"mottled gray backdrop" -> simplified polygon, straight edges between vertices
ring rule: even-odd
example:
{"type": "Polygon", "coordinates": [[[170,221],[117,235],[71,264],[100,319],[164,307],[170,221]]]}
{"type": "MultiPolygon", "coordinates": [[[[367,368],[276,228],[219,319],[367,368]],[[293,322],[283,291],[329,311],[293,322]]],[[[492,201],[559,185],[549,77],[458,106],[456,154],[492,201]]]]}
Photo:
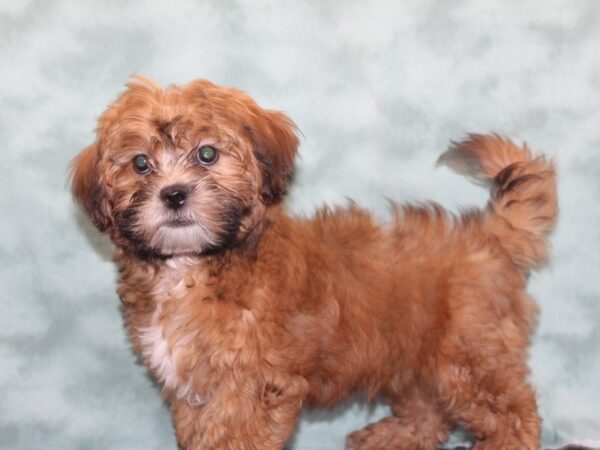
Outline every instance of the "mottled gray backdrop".
{"type": "MultiPolygon", "coordinates": [[[[542,306],[541,323],[531,355],[532,376],[544,420],[544,442],[552,447],[572,440],[600,444],[600,183],[600,3],[594,0],[536,1],[233,1],[51,1],[1,0],[0,13],[0,447],[4,449],[176,449],[170,416],[151,380],[131,352],[122,328],[109,243],[90,229],[73,206],[64,180],[70,159],[92,139],[96,118],[132,74],[144,74],[165,85],[203,77],[248,91],[264,106],[287,111],[303,132],[296,182],[287,203],[290,211],[308,213],[321,203],[340,204],[350,196],[386,220],[386,196],[399,200],[433,199],[455,210],[460,205],[484,205],[487,193],[447,170],[433,168],[437,156],[449,142],[469,132],[497,131],[555,157],[560,173],[561,220],[554,236],[553,264],[531,277],[530,289],[542,306]]],[[[381,407],[370,409],[354,404],[331,413],[318,410],[304,416],[292,447],[296,449],[342,449],[345,434],[384,414],[381,407]]]]}

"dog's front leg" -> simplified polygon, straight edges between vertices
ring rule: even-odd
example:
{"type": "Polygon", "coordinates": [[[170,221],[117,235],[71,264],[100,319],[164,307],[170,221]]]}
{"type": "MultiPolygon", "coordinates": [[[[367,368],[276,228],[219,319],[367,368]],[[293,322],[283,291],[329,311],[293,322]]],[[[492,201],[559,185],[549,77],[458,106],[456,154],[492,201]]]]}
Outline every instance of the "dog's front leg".
{"type": "Polygon", "coordinates": [[[231,373],[222,377],[217,389],[204,406],[195,406],[184,400],[177,400],[172,403],[173,417],[179,444],[186,450],[281,450],[291,435],[301,411],[302,403],[308,389],[308,384],[304,378],[296,376],[267,376],[263,373],[250,376],[239,373],[231,373]]]}

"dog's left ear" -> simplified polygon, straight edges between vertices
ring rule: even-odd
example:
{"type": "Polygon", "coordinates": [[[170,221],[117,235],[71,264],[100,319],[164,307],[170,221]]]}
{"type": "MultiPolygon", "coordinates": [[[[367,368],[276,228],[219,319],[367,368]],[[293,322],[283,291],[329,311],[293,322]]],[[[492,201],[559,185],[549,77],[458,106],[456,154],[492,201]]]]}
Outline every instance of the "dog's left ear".
{"type": "Polygon", "coordinates": [[[251,124],[245,126],[254,147],[254,152],[260,166],[262,177],[261,199],[267,205],[279,202],[286,192],[293,170],[293,165],[299,142],[296,125],[288,116],[278,111],[262,110],[251,124]]]}

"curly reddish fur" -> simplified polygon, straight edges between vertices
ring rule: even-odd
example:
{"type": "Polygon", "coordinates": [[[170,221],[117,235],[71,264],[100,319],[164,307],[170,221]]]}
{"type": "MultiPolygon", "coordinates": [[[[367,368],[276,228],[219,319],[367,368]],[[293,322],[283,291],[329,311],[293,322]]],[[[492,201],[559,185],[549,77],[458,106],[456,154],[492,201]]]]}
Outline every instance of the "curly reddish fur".
{"type": "Polygon", "coordinates": [[[109,234],[117,247],[116,258],[120,272],[118,292],[122,301],[126,326],[134,348],[163,387],[163,394],[171,405],[178,441],[184,449],[281,450],[293,431],[303,405],[333,405],[360,391],[368,401],[378,396],[390,404],[393,415],[348,436],[347,449],[435,449],[456,424],[468,428],[478,438],[477,450],[533,450],[539,447],[540,425],[534,392],[526,381],[528,340],[536,322],[537,308],[525,291],[527,273],[548,255],[546,237],[556,220],[555,174],[552,165],[500,137],[474,135],[450,148],[441,161],[492,183],[492,199],[486,209],[453,217],[437,205],[396,207],[392,221],[382,225],[358,206],[319,210],[313,219],[293,219],[278,205],[289,180],[298,142],[293,123],[281,113],[262,109],[242,92],[199,81],[166,90],[141,77],[100,117],[97,141],[73,162],[73,193],[99,229],[109,234]],[[165,209],[156,198],[161,188],[175,182],[191,187],[189,215],[199,229],[175,244],[169,242],[169,229],[163,240],[155,241],[165,209]],[[190,161],[200,142],[212,142],[220,151],[220,158],[213,166],[201,167],[190,161]],[[149,155],[153,173],[143,176],[132,169],[131,158],[140,152],[149,155]]]}

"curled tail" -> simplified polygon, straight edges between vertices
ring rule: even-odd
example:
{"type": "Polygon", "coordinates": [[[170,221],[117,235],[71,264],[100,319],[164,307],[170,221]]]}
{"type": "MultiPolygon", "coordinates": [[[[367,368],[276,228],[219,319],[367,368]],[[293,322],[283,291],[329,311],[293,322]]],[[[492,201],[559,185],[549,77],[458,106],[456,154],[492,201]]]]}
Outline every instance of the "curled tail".
{"type": "Polygon", "coordinates": [[[549,255],[548,235],[555,226],[558,212],[556,184],[556,174],[553,164],[542,156],[533,157],[526,145],[519,147],[509,140],[496,135],[481,135],[473,134],[463,141],[454,143],[440,158],[438,163],[447,165],[458,172],[492,184],[491,198],[486,210],[485,230],[498,237],[516,265],[527,271],[543,263],[549,255]]]}

